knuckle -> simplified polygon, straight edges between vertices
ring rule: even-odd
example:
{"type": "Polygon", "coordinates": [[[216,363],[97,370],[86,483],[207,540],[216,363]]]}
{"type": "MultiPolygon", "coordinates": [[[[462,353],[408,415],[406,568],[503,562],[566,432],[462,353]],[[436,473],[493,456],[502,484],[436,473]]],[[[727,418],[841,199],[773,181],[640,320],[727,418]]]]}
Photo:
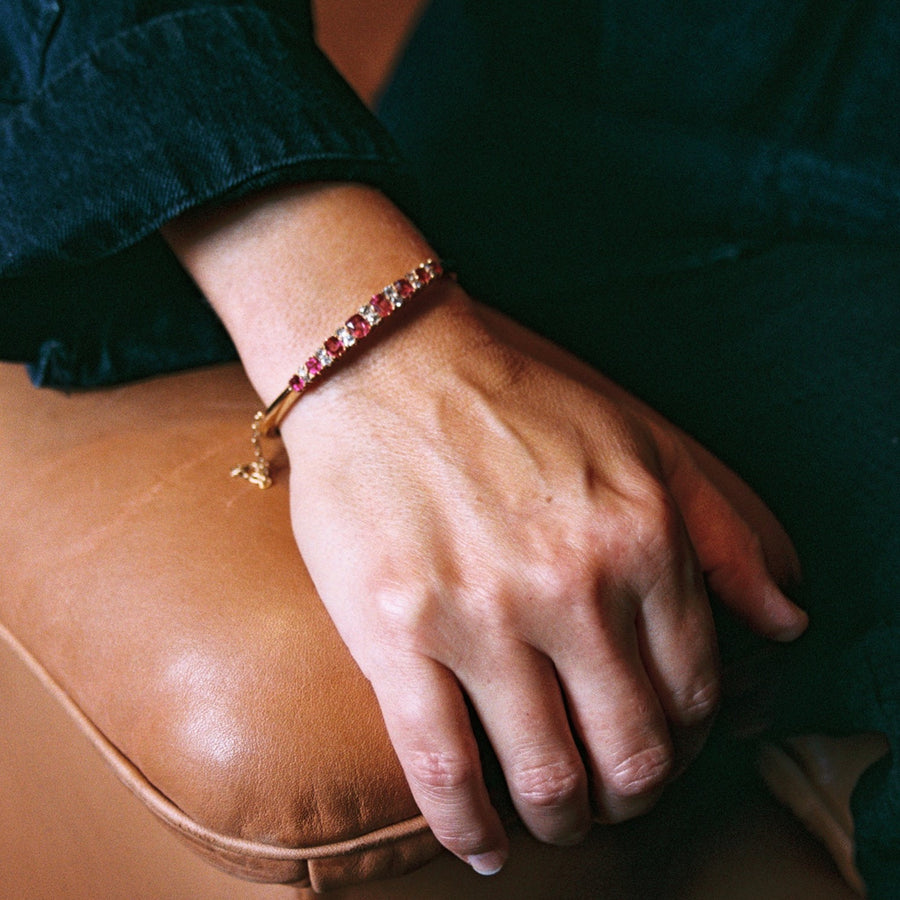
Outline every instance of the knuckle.
{"type": "Polygon", "coordinates": [[[412,784],[416,786],[427,795],[444,795],[466,788],[478,775],[477,763],[465,756],[438,750],[414,751],[407,760],[406,765],[407,776],[412,784]]]}
{"type": "Polygon", "coordinates": [[[649,555],[661,554],[668,556],[671,548],[681,540],[682,526],[680,515],[674,501],[662,485],[658,483],[647,485],[635,504],[632,516],[632,535],[636,546],[649,555]]]}
{"type": "Polygon", "coordinates": [[[512,792],[522,802],[530,806],[540,808],[553,808],[566,805],[579,799],[580,795],[586,791],[587,781],[586,774],[582,765],[573,761],[556,761],[551,763],[518,768],[509,775],[509,785],[512,792]]]}
{"type": "Polygon", "coordinates": [[[667,744],[658,744],[633,753],[613,766],[606,780],[606,788],[620,797],[634,797],[651,792],[659,787],[665,782],[672,770],[673,753],[667,744]]]}
{"type": "Polygon", "coordinates": [[[670,564],[683,544],[684,531],[680,514],[674,501],[664,486],[645,472],[642,478],[632,477],[621,490],[620,498],[605,519],[602,538],[608,560],[618,566],[656,567],[670,564]]]}
{"type": "Polygon", "coordinates": [[[719,706],[721,690],[719,681],[716,677],[699,683],[676,697],[676,704],[678,723],[682,725],[691,725],[698,724],[711,717],[719,706]]]}
{"type": "Polygon", "coordinates": [[[557,603],[561,597],[570,605],[576,606],[580,604],[589,605],[593,592],[595,578],[587,561],[588,552],[583,553],[567,548],[568,554],[554,560],[552,564],[544,567],[540,570],[538,583],[540,590],[537,596],[545,598],[550,609],[557,609],[557,603]]]}
{"type": "Polygon", "coordinates": [[[433,630],[438,610],[438,606],[432,592],[411,587],[382,587],[372,593],[372,606],[379,633],[404,643],[407,640],[428,636],[433,630]]]}

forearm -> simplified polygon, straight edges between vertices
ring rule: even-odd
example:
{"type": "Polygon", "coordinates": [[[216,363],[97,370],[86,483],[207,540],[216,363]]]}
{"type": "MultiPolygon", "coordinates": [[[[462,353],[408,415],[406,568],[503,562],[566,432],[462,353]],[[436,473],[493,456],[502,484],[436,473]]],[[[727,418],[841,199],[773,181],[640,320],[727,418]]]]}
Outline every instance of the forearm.
{"type": "Polygon", "coordinates": [[[283,388],[298,364],[377,290],[435,253],[415,228],[380,192],[360,184],[289,185],[251,197],[234,204],[191,212],[165,226],[162,233],[217,312],[233,338],[249,376],[264,402],[269,403],[283,388]]]}
{"type": "MultiPolygon", "coordinates": [[[[367,341],[367,349],[337,368],[286,417],[281,431],[292,467],[291,508],[297,547],[336,626],[379,697],[385,721],[417,802],[442,843],[482,873],[500,868],[507,843],[484,783],[467,701],[479,716],[504,769],[516,807],[535,836],[568,844],[583,835],[593,811],[610,822],[647,810],[672,769],[690,757],[702,741],[718,692],[715,640],[702,575],[732,608],[760,631],[785,640],[801,632],[806,618],[778,591],[751,525],[709,479],[680,435],[602,380],[591,387],[490,329],[461,288],[444,278],[367,341]]],[[[388,200],[366,187],[320,186],[285,188],[226,209],[196,213],[167,227],[166,236],[232,333],[249,375],[266,404],[279,394],[297,365],[377,290],[435,253],[388,200]]]]}

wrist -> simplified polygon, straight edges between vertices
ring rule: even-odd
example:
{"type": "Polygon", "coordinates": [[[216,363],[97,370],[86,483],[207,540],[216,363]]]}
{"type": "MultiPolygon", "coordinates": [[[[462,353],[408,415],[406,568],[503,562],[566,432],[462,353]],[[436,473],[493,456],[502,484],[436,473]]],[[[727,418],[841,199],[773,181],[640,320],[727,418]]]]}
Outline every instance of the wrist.
{"type": "Polygon", "coordinates": [[[440,281],[446,275],[442,262],[428,259],[377,292],[353,314],[343,322],[300,362],[277,398],[267,409],[258,413],[253,424],[254,446],[259,457],[259,439],[272,436],[296,402],[327,378],[334,366],[359,353],[357,347],[361,343],[371,346],[374,342],[371,336],[376,328],[384,335],[386,325],[397,312],[412,305],[423,292],[440,281]]]}
{"type": "Polygon", "coordinates": [[[470,360],[483,330],[474,312],[474,305],[463,290],[450,278],[434,279],[420,297],[409,302],[380,324],[328,371],[327,376],[314,380],[310,390],[303,392],[303,400],[285,421],[281,430],[286,437],[290,432],[315,429],[316,423],[326,417],[359,416],[366,410],[402,406],[427,393],[436,393],[446,389],[460,363],[470,360]]]}
{"type": "Polygon", "coordinates": [[[249,377],[266,405],[278,395],[302,360],[383,285],[435,253],[410,222],[381,193],[358,184],[287,185],[228,206],[191,212],[163,228],[164,236],[221,318],[234,341],[249,377]]]}

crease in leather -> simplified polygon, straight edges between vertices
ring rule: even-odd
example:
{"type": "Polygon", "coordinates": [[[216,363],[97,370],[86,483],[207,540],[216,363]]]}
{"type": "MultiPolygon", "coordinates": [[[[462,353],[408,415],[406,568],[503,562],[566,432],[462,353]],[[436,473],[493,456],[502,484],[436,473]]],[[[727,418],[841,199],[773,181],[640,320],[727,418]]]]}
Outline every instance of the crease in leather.
{"type": "MultiPolygon", "coordinates": [[[[211,446],[204,449],[192,448],[191,456],[167,469],[156,481],[128,500],[121,508],[117,516],[113,519],[94,524],[88,531],[72,536],[72,541],[64,550],[73,557],[82,556],[87,557],[111,536],[120,531],[144,508],[150,505],[168,487],[172,487],[185,473],[202,466],[217,455],[219,448],[211,446]]],[[[37,473],[36,480],[41,481],[41,475],[37,473]]]]}

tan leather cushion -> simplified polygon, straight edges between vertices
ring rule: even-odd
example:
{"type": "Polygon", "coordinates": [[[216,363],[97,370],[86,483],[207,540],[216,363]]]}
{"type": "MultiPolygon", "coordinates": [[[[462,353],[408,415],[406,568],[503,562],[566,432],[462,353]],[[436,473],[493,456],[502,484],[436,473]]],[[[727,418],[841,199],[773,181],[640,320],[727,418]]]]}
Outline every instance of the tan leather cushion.
{"type": "Polygon", "coordinates": [[[158,816],[225,868],[258,880],[311,882],[319,888],[405,871],[436,854],[437,846],[409,795],[368,684],[348,655],[315,594],[291,537],[284,477],[267,493],[227,477],[229,469],[247,453],[248,423],[258,402],[237,365],[171,376],[111,390],[69,395],[33,390],[20,367],[1,365],[0,370],[0,489],[5,513],[0,521],[0,620],[5,638],[25,655],[124,780],[158,816]]]}
{"type": "MultiPolygon", "coordinates": [[[[255,880],[308,883],[318,890],[405,873],[437,854],[438,846],[418,813],[385,733],[374,695],[341,642],[311,585],[291,535],[283,457],[276,457],[276,485],[266,493],[227,477],[231,466],[247,459],[249,423],[258,401],[237,365],[185,373],[109,390],[68,395],[31,388],[21,367],[0,364],[0,490],[5,512],[0,521],[0,636],[25,660],[126,784],[159,818],[220,867],[255,880]]],[[[527,896],[589,896],[583,885],[621,883],[610,875],[646,842],[629,830],[599,829],[585,847],[560,852],[530,846],[515,877],[535,888],[527,896]]],[[[495,324],[505,335],[589,384],[598,375],[497,317],[495,324]]],[[[420,873],[409,885],[447,886],[448,896],[476,896],[460,865],[447,872],[420,873]]],[[[753,511],[744,486],[709,462],[719,487],[753,511]]],[[[838,878],[823,853],[796,867],[800,877],[838,878]]],[[[649,844],[642,867],[668,867],[649,844]]],[[[710,848],[702,842],[685,855],[707,860],[710,848]]],[[[498,896],[526,896],[521,887],[498,896]]]]}

